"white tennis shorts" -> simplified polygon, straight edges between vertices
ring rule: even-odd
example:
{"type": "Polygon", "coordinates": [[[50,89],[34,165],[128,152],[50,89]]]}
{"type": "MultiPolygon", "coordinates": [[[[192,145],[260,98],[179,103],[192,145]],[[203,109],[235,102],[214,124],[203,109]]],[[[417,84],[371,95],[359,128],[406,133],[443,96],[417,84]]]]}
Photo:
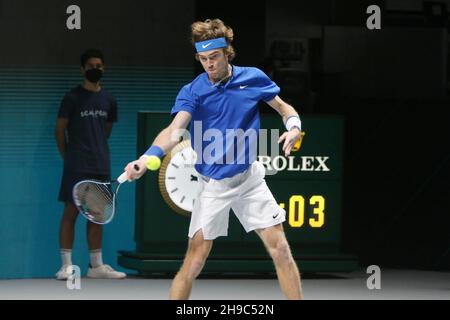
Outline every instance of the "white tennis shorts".
{"type": "Polygon", "coordinates": [[[257,229],[265,228],[279,224],[285,221],[286,212],[277,203],[268,187],[264,178],[265,174],[265,169],[263,165],[256,160],[247,170],[232,177],[219,180],[208,178],[201,176],[201,181],[202,185],[201,190],[193,208],[189,230],[189,237],[192,238],[201,228],[205,240],[212,240],[220,236],[227,236],[229,220],[229,211],[232,209],[242,225],[247,232],[257,229]]]}

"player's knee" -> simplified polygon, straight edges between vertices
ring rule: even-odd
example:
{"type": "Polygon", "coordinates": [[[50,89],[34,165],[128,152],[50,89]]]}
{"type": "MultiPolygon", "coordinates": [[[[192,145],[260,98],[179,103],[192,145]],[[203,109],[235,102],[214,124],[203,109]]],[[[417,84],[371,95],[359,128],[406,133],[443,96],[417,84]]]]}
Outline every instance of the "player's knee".
{"type": "Polygon", "coordinates": [[[185,267],[186,265],[185,272],[187,277],[191,279],[195,279],[200,273],[203,268],[204,265],[208,256],[208,252],[199,248],[190,248],[185,260],[185,267]]]}
{"type": "Polygon", "coordinates": [[[199,258],[195,258],[191,260],[188,266],[187,271],[187,277],[190,279],[194,279],[198,277],[203,268],[205,263],[205,259],[202,259],[201,257],[199,258]]]}
{"type": "Polygon", "coordinates": [[[280,264],[286,264],[291,262],[292,260],[291,252],[288,244],[287,241],[283,240],[279,240],[269,249],[272,257],[275,263],[280,264]]]}
{"type": "Polygon", "coordinates": [[[78,215],[78,211],[77,211],[76,207],[72,206],[66,206],[64,209],[63,219],[68,222],[75,222],[78,215]]]}

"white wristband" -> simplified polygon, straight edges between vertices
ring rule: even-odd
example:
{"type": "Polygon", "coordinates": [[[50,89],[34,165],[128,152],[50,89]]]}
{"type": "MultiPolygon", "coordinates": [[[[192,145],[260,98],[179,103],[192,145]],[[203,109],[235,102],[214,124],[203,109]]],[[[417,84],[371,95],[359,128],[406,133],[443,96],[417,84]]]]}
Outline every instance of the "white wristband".
{"type": "Polygon", "coordinates": [[[297,116],[290,116],[287,120],[285,125],[287,130],[288,131],[289,131],[295,127],[297,127],[301,133],[301,121],[299,117],[297,116]]]}

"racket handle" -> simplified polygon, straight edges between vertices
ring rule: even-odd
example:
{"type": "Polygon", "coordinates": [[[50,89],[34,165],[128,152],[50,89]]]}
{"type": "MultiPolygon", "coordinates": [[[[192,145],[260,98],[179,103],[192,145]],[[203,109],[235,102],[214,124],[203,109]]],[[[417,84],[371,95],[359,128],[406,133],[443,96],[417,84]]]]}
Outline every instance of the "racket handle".
{"type": "Polygon", "coordinates": [[[302,146],[302,141],[305,135],[305,132],[301,132],[301,136],[300,138],[295,144],[292,148],[291,150],[292,152],[296,152],[296,151],[300,150],[301,144],[302,146]]]}
{"type": "Polygon", "coordinates": [[[123,172],[117,179],[117,181],[121,184],[126,181],[127,181],[128,177],[127,176],[127,172],[123,172]]]}
{"type": "MultiPolygon", "coordinates": [[[[123,172],[117,179],[117,183],[118,182],[121,184],[126,181],[128,180],[127,172],[123,172]]],[[[137,171],[139,171],[139,166],[136,164],[135,163],[134,168],[137,171]]]]}

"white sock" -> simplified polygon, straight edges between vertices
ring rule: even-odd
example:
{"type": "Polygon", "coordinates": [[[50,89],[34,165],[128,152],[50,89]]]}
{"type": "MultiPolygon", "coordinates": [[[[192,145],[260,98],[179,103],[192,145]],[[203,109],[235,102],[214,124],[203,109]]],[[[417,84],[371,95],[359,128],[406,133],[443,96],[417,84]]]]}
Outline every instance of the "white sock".
{"type": "Polygon", "coordinates": [[[62,261],[62,265],[72,265],[72,250],[70,249],[60,249],[60,253],[62,261]]]}
{"type": "Polygon", "coordinates": [[[97,249],[95,250],[91,250],[90,253],[90,264],[92,268],[95,268],[100,266],[103,265],[102,256],[102,251],[101,249],[97,249]]]}

